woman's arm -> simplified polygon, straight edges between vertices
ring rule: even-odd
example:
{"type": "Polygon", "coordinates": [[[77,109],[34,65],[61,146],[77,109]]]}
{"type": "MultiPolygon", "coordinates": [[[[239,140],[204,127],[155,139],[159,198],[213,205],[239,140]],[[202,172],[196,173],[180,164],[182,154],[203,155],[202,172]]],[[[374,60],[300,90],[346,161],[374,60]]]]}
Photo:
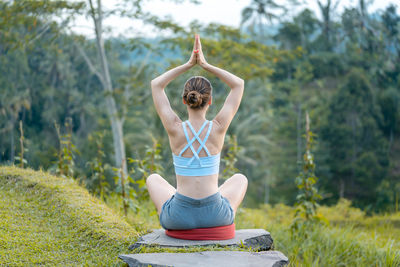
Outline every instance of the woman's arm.
{"type": "Polygon", "coordinates": [[[240,105],[244,90],[244,80],[232,74],[227,71],[211,65],[207,64],[204,69],[214,74],[226,83],[231,89],[225,101],[223,106],[214,119],[220,126],[222,131],[226,132],[230,124],[234,117],[237,112],[240,105]]]}
{"type": "Polygon", "coordinates": [[[167,96],[164,90],[168,83],[184,72],[192,67],[186,63],[170,70],[159,76],[151,81],[151,85],[153,101],[157,112],[162,122],[164,127],[169,135],[174,135],[174,129],[176,129],[176,124],[181,122],[181,120],[173,110],[171,106],[167,96]]]}
{"type": "Polygon", "coordinates": [[[187,63],[183,64],[172,69],[155,78],[151,81],[151,85],[152,89],[161,90],[162,90],[174,79],[181,74],[185,72],[190,69],[193,65],[190,65],[188,61],[187,63]]]}
{"type": "Polygon", "coordinates": [[[197,46],[199,50],[197,63],[203,68],[208,71],[214,74],[219,78],[225,82],[231,89],[231,90],[227,97],[223,106],[219,112],[214,119],[220,126],[221,130],[225,133],[228,128],[240,105],[241,100],[243,95],[244,87],[244,80],[231,73],[227,71],[212,65],[206,62],[202,49],[200,39],[197,35],[196,40],[197,46]]]}
{"type": "Polygon", "coordinates": [[[196,64],[197,57],[196,42],[194,45],[194,49],[188,62],[182,65],[176,67],[166,72],[152,80],[151,83],[152,92],[153,100],[156,110],[163,124],[169,135],[173,135],[176,129],[175,125],[178,123],[181,123],[181,120],[172,109],[169,101],[164,89],[171,81],[184,72],[188,70],[196,64]]]}
{"type": "Polygon", "coordinates": [[[201,65],[204,69],[214,74],[222,80],[233,90],[238,89],[236,88],[243,89],[244,84],[244,80],[231,73],[227,71],[212,65],[208,63],[204,63],[206,64],[201,65]]]}

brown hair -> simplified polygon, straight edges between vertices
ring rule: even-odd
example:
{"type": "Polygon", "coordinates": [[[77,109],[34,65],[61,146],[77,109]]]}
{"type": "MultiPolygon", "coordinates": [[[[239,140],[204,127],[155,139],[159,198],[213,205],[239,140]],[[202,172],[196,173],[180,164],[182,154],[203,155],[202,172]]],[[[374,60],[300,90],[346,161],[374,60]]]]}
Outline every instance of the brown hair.
{"type": "Polygon", "coordinates": [[[201,76],[193,76],[187,80],[184,86],[184,90],[182,96],[191,109],[201,109],[206,105],[210,98],[212,92],[212,88],[211,84],[208,79],[201,76]]]}

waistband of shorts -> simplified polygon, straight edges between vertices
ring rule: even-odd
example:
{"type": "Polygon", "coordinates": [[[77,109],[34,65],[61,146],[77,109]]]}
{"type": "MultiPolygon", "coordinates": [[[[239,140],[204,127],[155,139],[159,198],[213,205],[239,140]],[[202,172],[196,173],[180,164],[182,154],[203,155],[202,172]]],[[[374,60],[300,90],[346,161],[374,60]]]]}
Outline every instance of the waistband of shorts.
{"type": "Polygon", "coordinates": [[[214,194],[206,197],[204,198],[196,199],[180,194],[179,192],[175,192],[175,198],[181,201],[185,202],[189,204],[196,205],[202,205],[214,202],[217,202],[220,198],[221,200],[221,195],[219,191],[214,194]]]}

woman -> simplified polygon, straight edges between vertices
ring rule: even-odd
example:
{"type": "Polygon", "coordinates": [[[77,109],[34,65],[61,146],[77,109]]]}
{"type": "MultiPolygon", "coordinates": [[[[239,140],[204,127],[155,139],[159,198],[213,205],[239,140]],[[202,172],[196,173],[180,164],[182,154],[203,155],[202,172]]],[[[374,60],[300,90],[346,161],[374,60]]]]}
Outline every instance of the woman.
{"type": "Polygon", "coordinates": [[[242,201],[246,192],[248,182],[246,177],[242,174],[235,174],[218,187],[218,177],[220,158],[226,132],[239,107],[244,89],[244,80],[226,71],[207,63],[203,53],[199,35],[196,34],[192,53],[188,62],[170,70],[151,81],[152,95],[156,110],[168,134],[176,173],[177,185],[177,190],[158,174],[152,174],[145,180],[151,198],[157,209],[161,226],[166,229],[188,229],[220,226],[232,224],[238,207],[242,201]],[[198,64],[204,69],[214,74],[225,82],[231,89],[222,108],[212,121],[206,120],[206,113],[212,102],[212,86],[206,78],[198,76],[191,77],[184,85],[183,104],[187,105],[188,120],[183,122],[172,109],[164,90],[168,83],[184,72],[198,64]]]}

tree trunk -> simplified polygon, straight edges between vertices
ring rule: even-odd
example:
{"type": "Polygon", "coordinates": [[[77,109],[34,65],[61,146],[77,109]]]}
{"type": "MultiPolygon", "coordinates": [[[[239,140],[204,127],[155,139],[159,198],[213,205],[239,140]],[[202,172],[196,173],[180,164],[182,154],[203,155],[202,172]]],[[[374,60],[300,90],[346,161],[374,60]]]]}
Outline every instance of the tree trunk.
{"type": "Polygon", "coordinates": [[[110,76],[109,67],[106,56],[104,46],[104,41],[102,35],[102,11],[101,0],[97,0],[98,7],[97,5],[98,13],[96,17],[92,2],[92,0],[89,0],[92,12],[92,16],[94,23],[95,27],[97,50],[101,68],[100,73],[101,71],[103,89],[105,90],[106,94],[106,104],[109,117],[111,124],[113,139],[115,158],[116,165],[119,169],[122,167],[126,176],[127,174],[127,169],[126,164],[122,165],[122,161],[126,159],[124,142],[123,137],[123,121],[118,115],[118,111],[116,105],[115,100],[112,95],[113,89],[111,80],[110,76]]]}
{"type": "Polygon", "coordinates": [[[339,196],[340,198],[344,198],[345,184],[343,179],[340,179],[339,182],[340,183],[339,186],[339,196]]]}
{"type": "Polygon", "coordinates": [[[269,203],[270,193],[270,189],[268,180],[269,174],[268,176],[269,172],[269,171],[266,172],[265,187],[265,194],[264,203],[267,204],[269,203]]]}
{"type": "Polygon", "coordinates": [[[331,8],[331,4],[332,4],[331,0],[327,0],[327,1],[326,5],[324,5],[318,0],[317,1],[317,2],[321,12],[323,21],[322,22],[322,27],[323,35],[327,51],[331,51],[332,47],[331,46],[331,12],[332,12],[331,8]]]}
{"type": "Polygon", "coordinates": [[[24,136],[22,122],[22,120],[19,121],[20,131],[20,157],[19,155],[20,159],[20,167],[23,168],[24,166],[24,161],[23,163],[24,157],[24,146],[23,144],[24,136]]]}
{"type": "Polygon", "coordinates": [[[302,148],[301,129],[301,105],[299,100],[296,106],[297,116],[297,156],[297,162],[298,172],[302,171],[301,170],[301,164],[302,158],[301,160],[302,154],[302,148]]]}
{"type": "Polygon", "coordinates": [[[0,164],[3,160],[4,154],[4,149],[2,139],[0,139],[0,164]]]}
{"type": "Polygon", "coordinates": [[[352,130],[352,135],[353,139],[352,146],[351,165],[351,174],[350,187],[352,187],[354,183],[356,174],[355,166],[357,159],[357,150],[358,152],[357,145],[357,137],[356,120],[356,116],[357,116],[356,112],[353,111],[351,115],[350,121],[352,130]]]}
{"type": "Polygon", "coordinates": [[[391,149],[393,140],[393,128],[391,128],[390,132],[389,145],[388,143],[387,155],[390,156],[391,149]]]}
{"type": "MultiPolygon", "coordinates": [[[[10,135],[10,162],[13,163],[14,161],[15,154],[14,145],[14,127],[12,127],[11,126],[10,135]]],[[[13,120],[12,125],[14,126],[14,122],[13,120]]]]}

